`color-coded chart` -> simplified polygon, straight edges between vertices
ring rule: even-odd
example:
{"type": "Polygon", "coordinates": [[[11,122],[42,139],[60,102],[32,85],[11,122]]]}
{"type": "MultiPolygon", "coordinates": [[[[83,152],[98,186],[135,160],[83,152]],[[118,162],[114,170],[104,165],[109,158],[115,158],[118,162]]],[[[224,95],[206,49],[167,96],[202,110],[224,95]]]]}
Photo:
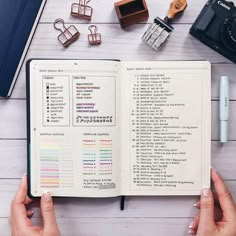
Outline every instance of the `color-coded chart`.
{"type": "Polygon", "coordinates": [[[43,188],[68,188],[73,187],[73,163],[71,155],[71,150],[70,146],[65,146],[59,145],[56,143],[48,143],[44,145],[43,144],[41,149],[40,150],[40,187],[43,188]]]}
{"type": "Polygon", "coordinates": [[[83,175],[91,176],[98,175],[111,175],[112,173],[112,140],[96,140],[90,139],[92,140],[86,139],[88,140],[83,140],[83,175]]]}
{"type": "Polygon", "coordinates": [[[100,140],[99,145],[99,169],[100,175],[111,175],[112,173],[112,140],[100,140]]]}
{"type": "Polygon", "coordinates": [[[97,168],[96,167],[96,140],[83,140],[83,174],[86,175],[96,175],[97,168]]]}

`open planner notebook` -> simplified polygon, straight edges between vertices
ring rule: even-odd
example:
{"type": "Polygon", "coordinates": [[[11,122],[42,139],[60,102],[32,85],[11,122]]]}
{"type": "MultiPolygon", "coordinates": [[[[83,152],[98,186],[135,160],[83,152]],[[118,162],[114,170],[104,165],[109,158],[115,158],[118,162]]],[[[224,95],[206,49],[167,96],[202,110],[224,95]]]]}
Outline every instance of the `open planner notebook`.
{"type": "Polygon", "coordinates": [[[124,62],[108,60],[43,60],[31,59],[27,64],[28,167],[29,194],[36,197],[49,190],[55,196],[78,197],[107,197],[123,195],[199,195],[202,186],[210,186],[211,100],[211,74],[210,63],[205,61],[172,61],[166,62],[148,61],[124,62]]]}

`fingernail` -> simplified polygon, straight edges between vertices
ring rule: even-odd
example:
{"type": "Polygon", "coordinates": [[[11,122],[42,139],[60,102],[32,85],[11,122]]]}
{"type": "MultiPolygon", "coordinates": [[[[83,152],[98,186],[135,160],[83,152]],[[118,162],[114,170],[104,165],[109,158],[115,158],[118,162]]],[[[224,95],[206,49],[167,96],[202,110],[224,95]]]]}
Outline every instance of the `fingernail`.
{"type": "Polygon", "coordinates": [[[24,173],[22,177],[22,180],[26,175],[27,177],[27,173],[24,173]]]}
{"type": "Polygon", "coordinates": [[[203,187],[202,192],[202,196],[204,197],[208,197],[209,195],[210,190],[209,187],[205,186],[207,187],[203,187]]]}
{"type": "Polygon", "coordinates": [[[48,202],[52,200],[52,197],[50,192],[45,192],[43,195],[44,199],[48,202]]]}
{"type": "Polygon", "coordinates": [[[192,229],[193,227],[194,222],[193,219],[189,226],[189,229],[192,229]]]}
{"type": "Polygon", "coordinates": [[[192,234],[194,232],[190,229],[188,232],[188,234],[192,234]]]}
{"type": "Polygon", "coordinates": [[[24,174],[20,180],[20,186],[24,187],[23,186],[25,185],[25,180],[26,182],[25,177],[27,175],[24,174]]]}
{"type": "Polygon", "coordinates": [[[213,167],[212,170],[213,172],[217,173],[217,172],[213,167]]]}

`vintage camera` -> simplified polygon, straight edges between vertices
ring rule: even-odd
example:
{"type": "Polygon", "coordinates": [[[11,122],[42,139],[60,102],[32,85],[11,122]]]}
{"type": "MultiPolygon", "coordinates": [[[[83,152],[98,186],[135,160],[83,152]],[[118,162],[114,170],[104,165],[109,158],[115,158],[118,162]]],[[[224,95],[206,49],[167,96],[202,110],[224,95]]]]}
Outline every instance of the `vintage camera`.
{"type": "Polygon", "coordinates": [[[197,38],[202,42],[223,55],[231,60],[236,63],[236,8],[233,2],[229,2],[224,0],[209,0],[202,10],[200,14],[195,22],[192,26],[190,30],[190,34],[197,38]]]}

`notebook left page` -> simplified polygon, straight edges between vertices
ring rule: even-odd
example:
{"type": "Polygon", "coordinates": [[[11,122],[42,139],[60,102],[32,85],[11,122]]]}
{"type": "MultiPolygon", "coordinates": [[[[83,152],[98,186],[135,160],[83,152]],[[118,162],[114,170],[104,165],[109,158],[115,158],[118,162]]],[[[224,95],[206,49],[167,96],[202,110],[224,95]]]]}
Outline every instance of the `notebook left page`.
{"type": "Polygon", "coordinates": [[[55,196],[90,197],[103,197],[116,196],[120,194],[120,103],[119,91],[120,87],[119,80],[120,63],[116,61],[70,60],[31,60],[28,64],[28,77],[27,81],[28,103],[27,109],[28,115],[28,173],[30,176],[30,193],[34,196],[40,196],[44,191],[49,191],[55,196]]]}

